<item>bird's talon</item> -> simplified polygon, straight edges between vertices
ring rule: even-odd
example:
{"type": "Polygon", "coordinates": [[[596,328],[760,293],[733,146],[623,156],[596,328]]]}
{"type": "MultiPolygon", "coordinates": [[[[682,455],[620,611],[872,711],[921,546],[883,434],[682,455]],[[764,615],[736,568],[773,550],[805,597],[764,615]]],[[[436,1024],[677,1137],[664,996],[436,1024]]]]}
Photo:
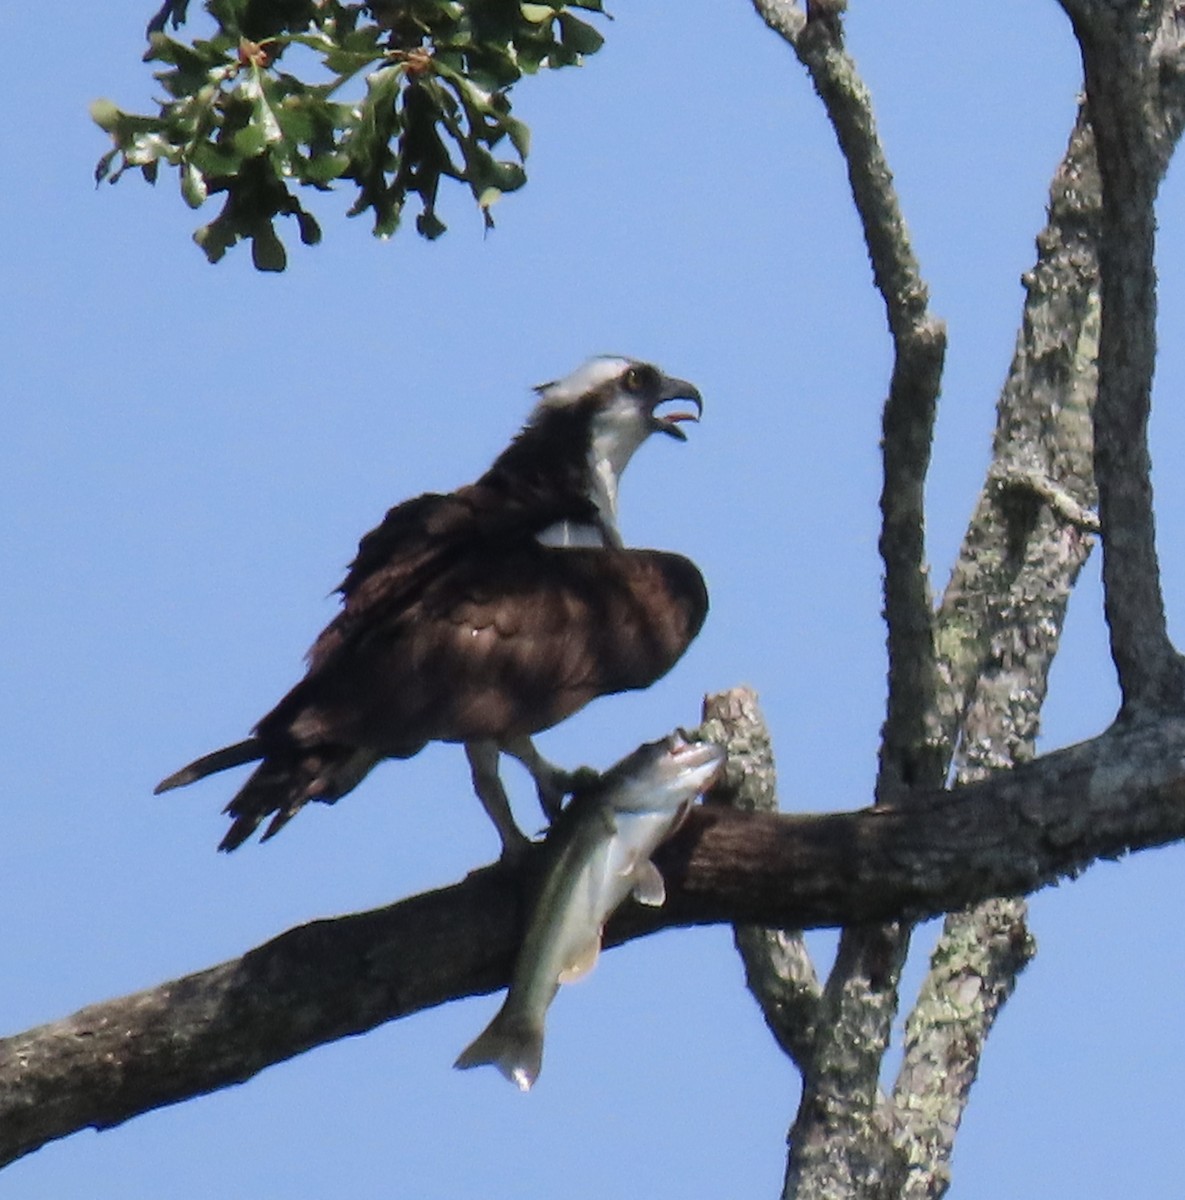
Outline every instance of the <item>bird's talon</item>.
{"type": "Polygon", "coordinates": [[[554,822],[564,808],[564,802],[567,797],[595,786],[601,778],[601,774],[590,767],[580,767],[572,771],[555,770],[545,782],[537,781],[538,798],[542,809],[549,822],[554,822]]]}
{"type": "Polygon", "coordinates": [[[582,766],[568,773],[567,784],[567,792],[572,793],[584,791],[596,786],[602,778],[602,773],[590,767],[582,766]]]}
{"type": "Polygon", "coordinates": [[[540,806],[549,825],[555,821],[562,811],[564,800],[567,794],[566,790],[545,791],[540,789],[538,795],[540,806]]]}

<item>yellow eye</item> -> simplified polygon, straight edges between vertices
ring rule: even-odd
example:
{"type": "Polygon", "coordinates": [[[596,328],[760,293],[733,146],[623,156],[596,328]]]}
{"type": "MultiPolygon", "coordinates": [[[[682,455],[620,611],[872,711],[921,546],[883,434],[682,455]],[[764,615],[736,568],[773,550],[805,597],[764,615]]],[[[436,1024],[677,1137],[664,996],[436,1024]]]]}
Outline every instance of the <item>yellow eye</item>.
{"type": "Polygon", "coordinates": [[[627,369],[622,378],[622,384],[626,391],[636,394],[654,390],[657,382],[654,370],[647,365],[633,365],[627,369]]]}

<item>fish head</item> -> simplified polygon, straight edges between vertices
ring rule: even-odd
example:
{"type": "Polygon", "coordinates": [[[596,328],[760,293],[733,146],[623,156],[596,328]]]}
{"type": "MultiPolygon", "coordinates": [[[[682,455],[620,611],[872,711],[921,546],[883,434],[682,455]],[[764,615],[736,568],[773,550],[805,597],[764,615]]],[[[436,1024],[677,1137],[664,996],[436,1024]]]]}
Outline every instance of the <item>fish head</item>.
{"type": "Polygon", "coordinates": [[[643,745],[616,765],[602,777],[600,789],[603,799],[618,812],[671,811],[689,802],[711,786],[726,761],[726,751],[715,742],[692,739],[681,729],[667,736],[643,745]]]}

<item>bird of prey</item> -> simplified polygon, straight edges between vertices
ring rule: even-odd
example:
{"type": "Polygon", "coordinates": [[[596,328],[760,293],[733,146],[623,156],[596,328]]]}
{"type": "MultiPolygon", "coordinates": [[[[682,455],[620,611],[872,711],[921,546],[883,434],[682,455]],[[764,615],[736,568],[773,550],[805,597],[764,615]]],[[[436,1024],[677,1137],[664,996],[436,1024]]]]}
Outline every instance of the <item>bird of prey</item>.
{"type": "Polygon", "coordinates": [[[233,821],[219,848],[229,852],[269,819],[263,838],[271,837],[309,801],[334,802],[349,792],[384,758],[410,758],[431,741],[462,743],[467,753],[475,789],[500,835],[503,858],[515,857],[528,841],[514,821],[498,771],[500,752],[519,759],[532,773],[545,813],[554,818],[573,778],[538,754],[530,737],[560,722],[598,696],[648,687],[670,670],[699,631],[709,606],[703,578],[692,562],[676,553],[623,547],[616,520],[619,475],[652,431],[686,440],[680,423],[702,415],[702,398],[694,386],[633,358],[595,357],[566,378],[537,387],[537,404],[524,427],[480,479],[449,494],[426,493],[392,508],[364,538],[340,588],[343,606],[307,654],[308,672],[244,740],[201,757],[157,785],[157,794],[247,762],[260,763],[225,809],[233,821]]]}

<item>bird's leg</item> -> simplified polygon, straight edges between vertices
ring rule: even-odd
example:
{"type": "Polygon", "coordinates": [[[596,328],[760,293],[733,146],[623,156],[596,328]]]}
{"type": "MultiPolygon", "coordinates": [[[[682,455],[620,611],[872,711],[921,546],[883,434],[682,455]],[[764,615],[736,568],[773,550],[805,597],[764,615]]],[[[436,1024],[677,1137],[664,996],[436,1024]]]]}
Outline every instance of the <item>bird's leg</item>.
{"type": "Polygon", "coordinates": [[[553,821],[561,810],[564,798],[579,787],[586,786],[598,779],[600,774],[585,766],[570,772],[553,764],[539,753],[530,737],[521,737],[502,743],[500,749],[524,765],[534,779],[540,804],[549,821],[553,821]]]}
{"type": "Polygon", "coordinates": [[[484,740],[464,743],[470,767],[474,789],[497,830],[502,843],[501,860],[512,863],[521,857],[530,841],[514,821],[506,792],[500,778],[498,768],[499,747],[496,742],[484,740]]]}

